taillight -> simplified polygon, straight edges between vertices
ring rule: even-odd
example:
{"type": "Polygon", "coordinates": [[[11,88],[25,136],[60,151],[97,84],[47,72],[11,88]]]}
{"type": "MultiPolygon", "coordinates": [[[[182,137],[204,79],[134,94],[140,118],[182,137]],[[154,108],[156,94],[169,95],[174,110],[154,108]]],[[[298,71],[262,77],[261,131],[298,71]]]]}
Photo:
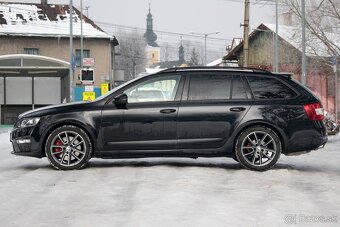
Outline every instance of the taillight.
{"type": "Polygon", "coordinates": [[[321,103],[314,103],[312,104],[308,104],[304,105],[304,108],[307,115],[310,120],[320,121],[324,119],[324,111],[321,105],[321,103]]]}

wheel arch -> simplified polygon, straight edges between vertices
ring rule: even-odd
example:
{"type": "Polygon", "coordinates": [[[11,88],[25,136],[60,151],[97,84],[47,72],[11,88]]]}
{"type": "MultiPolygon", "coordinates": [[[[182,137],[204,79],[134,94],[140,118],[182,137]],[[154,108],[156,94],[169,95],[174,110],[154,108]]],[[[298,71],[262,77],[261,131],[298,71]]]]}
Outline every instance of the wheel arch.
{"type": "Polygon", "coordinates": [[[77,127],[81,129],[86,133],[87,133],[91,141],[93,147],[93,151],[94,151],[92,154],[93,156],[96,150],[96,145],[95,140],[96,142],[95,136],[92,130],[91,130],[82,123],[78,121],[72,120],[68,120],[70,121],[66,121],[58,122],[54,124],[45,130],[45,132],[43,136],[43,139],[40,145],[41,155],[41,157],[45,157],[46,156],[44,150],[45,145],[49,136],[51,132],[60,127],[68,125],[77,127]]]}
{"type": "Polygon", "coordinates": [[[280,140],[282,148],[282,153],[286,153],[287,142],[287,138],[283,130],[275,126],[274,125],[264,121],[252,121],[244,124],[238,128],[237,132],[235,132],[233,139],[232,150],[232,154],[235,155],[235,148],[237,141],[237,140],[241,133],[249,128],[256,126],[261,126],[266,127],[270,129],[276,133],[280,140]]]}

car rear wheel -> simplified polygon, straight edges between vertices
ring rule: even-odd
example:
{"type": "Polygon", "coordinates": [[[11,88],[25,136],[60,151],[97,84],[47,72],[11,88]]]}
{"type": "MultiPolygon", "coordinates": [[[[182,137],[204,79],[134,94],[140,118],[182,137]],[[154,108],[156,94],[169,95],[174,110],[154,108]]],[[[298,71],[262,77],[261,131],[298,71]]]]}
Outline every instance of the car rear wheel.
{"type": "Polygon", "coordinates": [[[88,161],[91,157],[92,151],[92,145],[91,141],[86,132],[79,128],[71,125],[67,125],[58,128],[51,132],[47,139],[45,146],[45,150],[46,156],[53,167],[60,170],[68,170],[79,169],[83,167],[88,161]]]}
{"type": "Polygon", "coordinates": [[[280,156],[282,150],[280,138],[278,136],[274,131],[269,128],[262,126],[256,126],[247,129],[240,134],[237,140],[236,144],[236,148],[235,152],[237,159],[242,166],[249,169],[259,171],[264,171],[269,169],[275,165],[280,156]]]}

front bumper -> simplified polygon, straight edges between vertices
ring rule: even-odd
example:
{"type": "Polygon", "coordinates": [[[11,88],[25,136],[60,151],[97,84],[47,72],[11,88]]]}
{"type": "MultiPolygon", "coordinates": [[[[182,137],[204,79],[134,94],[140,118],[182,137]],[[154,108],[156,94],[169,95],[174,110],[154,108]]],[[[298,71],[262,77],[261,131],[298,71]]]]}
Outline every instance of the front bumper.
{"type": "Polygon", "coordinates": [[[15,155],[26,156],[41,158],[42,156],[39,147],[39,141],[35,138],[37,138],[35,131],[35,127],[28,127],[26,128],[19,128],[13,129],[13,130],[10,134],[10,140],[12,143],[13,150],[11,153],[15,155]]]}

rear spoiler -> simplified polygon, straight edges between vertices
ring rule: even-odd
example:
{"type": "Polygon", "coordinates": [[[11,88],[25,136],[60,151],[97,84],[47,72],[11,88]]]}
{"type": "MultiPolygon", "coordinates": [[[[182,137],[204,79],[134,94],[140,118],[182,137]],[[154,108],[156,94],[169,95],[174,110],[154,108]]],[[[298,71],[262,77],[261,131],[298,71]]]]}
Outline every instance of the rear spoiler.
{"type": "Polygon", "coordinates": [[[285,78],[291,79],[293,75],[293,73],[287,72],[276,72],[278,73],[274,72],[271,74],[287,77],[285,78]]]}

